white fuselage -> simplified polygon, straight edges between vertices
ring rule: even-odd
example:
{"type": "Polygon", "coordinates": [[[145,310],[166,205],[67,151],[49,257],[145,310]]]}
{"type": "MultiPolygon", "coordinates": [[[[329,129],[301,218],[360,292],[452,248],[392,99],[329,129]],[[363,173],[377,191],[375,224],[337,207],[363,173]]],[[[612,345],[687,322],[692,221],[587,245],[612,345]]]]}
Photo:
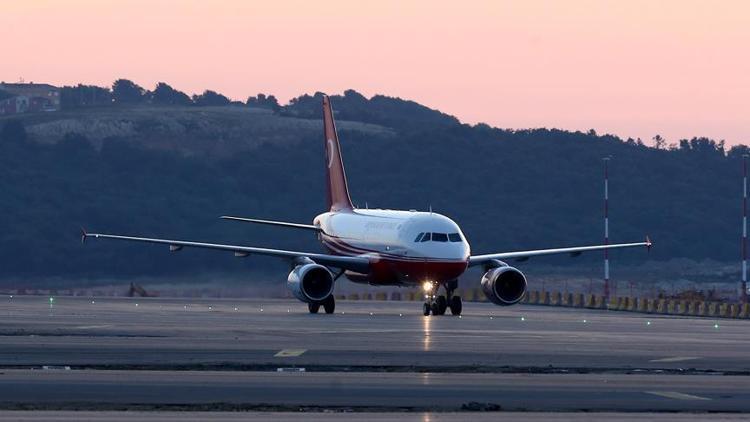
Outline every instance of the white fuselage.
{"type": "Polygon", "coordinates": [[[369,282],[375,284],[411,284],[420,283],[428,279],[435,281],[450,281],[459,276],[466,268],[470,254],[470,246],[457,224],[450,219],[437,213],[427,212],[368,209],[347,210],[349,211],[323,213],[314,219],[314,224],[322,229],[319,239],[332,253],[351,256],[362,255],[374,256],[381,264],[372,274],[355,276],[351,274],[347,274],[351,280],[369,282]]]}

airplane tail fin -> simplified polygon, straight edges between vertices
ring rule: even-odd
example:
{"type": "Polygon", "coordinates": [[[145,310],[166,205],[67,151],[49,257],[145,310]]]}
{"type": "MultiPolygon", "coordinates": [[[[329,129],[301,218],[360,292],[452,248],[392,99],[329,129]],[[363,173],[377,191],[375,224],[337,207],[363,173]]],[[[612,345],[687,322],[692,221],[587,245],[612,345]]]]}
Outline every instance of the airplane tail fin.
{"type": "Polygon", "coordinates": [[[324,136],[326,155],[326,163],[327,167],[326,172],[328,199],[328,205],[331,211],[335,211],[347,209],[354,209],[350,197],[341,153],[339,140],[337,134],[331,106],[328,96],[323,95],[323,112],[324,136]]]}

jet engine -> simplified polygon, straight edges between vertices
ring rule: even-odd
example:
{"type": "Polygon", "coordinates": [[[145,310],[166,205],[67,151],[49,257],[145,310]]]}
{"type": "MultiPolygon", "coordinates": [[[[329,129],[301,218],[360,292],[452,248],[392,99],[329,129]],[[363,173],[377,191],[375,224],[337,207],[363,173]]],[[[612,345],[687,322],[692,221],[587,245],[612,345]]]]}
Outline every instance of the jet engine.
{"type": "Polygon", "coordinates": [[[527,282],[525,276],[518,269],[508,266],[502,266],[490,269],[483,275],[481,281],[482,289],[489,300],[497,305],[506,306],[512,305],[520,301],[523,297],[527,289],[527,282]]]}
{"type": "Polygon", "coordinates": [[[327,267],[310,262],[298,265],[288,274],[287,285],[295,297],[301,301],[308,303],[321,303],[332,294],[334,287],[334,277],[327,267]]]}

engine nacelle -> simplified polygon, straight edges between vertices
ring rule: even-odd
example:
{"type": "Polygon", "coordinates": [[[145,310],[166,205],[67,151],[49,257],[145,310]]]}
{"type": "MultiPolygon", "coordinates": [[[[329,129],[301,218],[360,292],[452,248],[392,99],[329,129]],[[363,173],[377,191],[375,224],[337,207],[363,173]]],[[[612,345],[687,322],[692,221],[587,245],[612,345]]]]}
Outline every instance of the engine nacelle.
{"type": "Polygon", "coordinates": [[[306,264],[297,265],[288,275],[287,285],[295,297],[301,301],[308,303],[317,303],[322,302],[332,294],[334,287],[334,277],[327,267],[313,263],[304,263],[306,264]]]}
{"type": "Polygon", "coordinates": [[[492,302],[498,305],[505,306],[509,306],[519,302],[523,297],[527,289],[527,282],[525,276],[518,269],[508,266],[500,266],[502,267],[493,268],[487,271],[483,276],[481,280],[482,288],[487,298],[492,302]]]}

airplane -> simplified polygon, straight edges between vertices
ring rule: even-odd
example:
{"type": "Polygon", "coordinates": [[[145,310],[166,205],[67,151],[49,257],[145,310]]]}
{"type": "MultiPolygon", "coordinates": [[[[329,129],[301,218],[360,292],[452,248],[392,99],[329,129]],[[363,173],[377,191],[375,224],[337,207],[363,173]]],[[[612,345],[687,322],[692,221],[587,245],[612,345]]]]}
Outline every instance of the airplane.
{"type": "Polygon", "coordinates": [[[303,252],[256,247],[94,233],[82,232],[82,243],[88,238],[107,239],[168,245],[173,252],[188,248],[202,248],[233,252],[235,256],[264,255],[286,259],[292,268],[287,278],[287,286],[295,297],[308,305],[308,312],[315,314],[323,307],[327,315],[335,312],[334,284],[342,275],[352,282],[381,286],[387,285],[421,287],[424,291],[423,315],[444,315],[449,308],[452,315],[461,315],[463,307],[461,297],[455,294],[460,276],[470,267],[481,266],[485,270],[480,282],[487,299],[496,305],[509,306],[521,301],[527,290],[527,279],[521,271],[507,264],[505,260],[523,261],[532,257],[557,254],[579,255],[584,252],[646,246],[649,250],[652,244],[648,237],[642,242],[506,252],[472,255],[469,243],[458,225],[446,216],[431,211],[372,209],[355,208],[351,201],[330,98],[323,96],[323,117],[328,211],[316,216],[311,224],[304,224],[230,216],[219,217],[226,220],[268,225],[313,232],[329,253],[303,252]],[[446,295],[437,294],[442,286],[446,295]]]}

